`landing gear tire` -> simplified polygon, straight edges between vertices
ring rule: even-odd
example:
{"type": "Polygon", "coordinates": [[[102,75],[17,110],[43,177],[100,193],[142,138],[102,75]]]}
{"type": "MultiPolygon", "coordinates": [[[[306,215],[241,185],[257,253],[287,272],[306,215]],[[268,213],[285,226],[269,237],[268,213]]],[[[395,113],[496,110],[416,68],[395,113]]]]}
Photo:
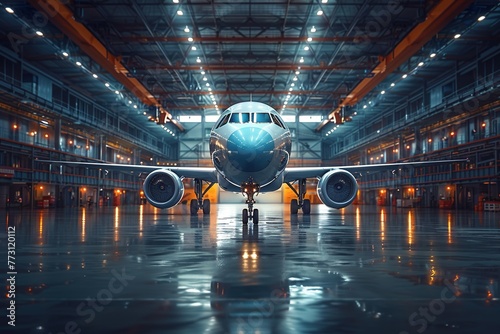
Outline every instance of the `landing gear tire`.
{"type": "Polygon", "coordinates": [[[311,210],[311,204],[309,199],[305,199],[303,203],[302,210],[303,214],[308,215],[310,214],[311,210]]]}
{"type": "Polygon", "coordinates": [[[196,199],[192,199],[190,202],[190,211],[191,215],[197,215],[198,211],[198,201],[196,199]]]}
{"type": "Polygon", "coordinates": [[[253,211],[252,220],[253,218],[253,223],[254,225],[258,224],[259,220],[259,215],[258,217],[259,212],[258,209],[254,209],[253,211]]]}
{"type": "Polygon", "coordinates": [[[298,212],[299,207],[297,199],[292,199],[290,205],[291,214],[297,214],[298,212]]]}
{"type": "Polygon", "coordinates": [[[202,209],[204,214],[209,214],[210,212],[210,200],[208,199],[204,199],[203,201],[203,205],[202,209]]]}
{"type": "Polygon", "coordinates": [[[248,209],[243,209],[242,214],[242,220],[243,224],[247,225],[248,223],[249,217],[248,213],[248,209]]]}

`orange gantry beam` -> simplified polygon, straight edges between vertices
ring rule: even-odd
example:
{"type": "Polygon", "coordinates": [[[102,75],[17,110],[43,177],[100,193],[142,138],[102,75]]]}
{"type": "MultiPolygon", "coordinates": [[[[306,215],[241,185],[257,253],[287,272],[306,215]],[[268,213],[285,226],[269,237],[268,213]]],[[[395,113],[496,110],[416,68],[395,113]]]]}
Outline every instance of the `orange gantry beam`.
{"type": "MultiPolygon", "coordinates": [[[[113,76],[119,82],[139,98],[144,104],[157,106],[160,108],[160,112],[165,114],[166,118],[172,119],[172,115],[162,108],[159,101],[151,94],[145,86],[135,78],[129,75],[129,71],[122,65],[119,58],[111,54],[101,42],[82,24],[76,21],[71,10],[65,5],[57,0],[29,0],[30,4],[38,10],[47,15],[51,22],[56,26],[74,42],[91,58],[113,76]]],[[[176,126],[182,131],[185,129],[176,121],[176,126]]]]}
{"type": "Polygon", "coordinates": [[[392,51],[389,55],[380,58],[380,62],[371,73],[372,77],[363,79],[347,96],[337,108],[329,114],[328,118],[317,127],[315,131],[320,131],[325,125],[333,119],[339,119],[341,109],[345,106],[351,106],[357,103],[372,90],[390,74],[417,52],[452,20],[470,5],[475,0],[442,0],[431,9],[425,20],[417,25],[392,51]]]}

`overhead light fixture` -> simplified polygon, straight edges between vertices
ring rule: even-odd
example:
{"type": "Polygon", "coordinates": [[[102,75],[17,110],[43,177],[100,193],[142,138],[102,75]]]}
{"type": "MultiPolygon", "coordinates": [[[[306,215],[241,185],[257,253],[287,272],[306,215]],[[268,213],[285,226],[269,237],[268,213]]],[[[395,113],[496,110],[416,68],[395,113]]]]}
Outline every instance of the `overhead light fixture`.
{"type": "Polygon", "coordinates": [[[309,49],[309,46],[305,46],[304,49],[306,51],[310,50],[309,49]]]}
{"type": "Polygon", "coordinates": [[[197,63],[201,63],[201,61],[200,57],[197,57],[196,60],[197,63]]]}
{"type": "Polygon", "coordinates": [[[299,60],[300,63],[303,63],[304,62],[304,58],[302,56],[299,60]]]}
{"type": "Polygon", "coordinates": [[[191,49],[194,51],[198,50],[197,49],[197,47],[193,45],[191,49]]]}
{"type": "Polygon", "coordinates": [[[307,40],[309,42],[313,41],[312,40],[312,37],[308,37],[307,40]]]}
{"type": "Polygon", "coordinates": [[[483,14],[483,16],[481,16],[477,19],[480,23],[482,21],[486,18],[483,14]]]}
{"type": "Polygon", "coordinates": [[[293,79],[293,81],[297,81],[299,79],[295,76],[293,79]]]}
{"type": "Polygon", "coordinates": [[[407,74],[405,74],[401,77],[404,79],[407,78],[407,74]]]}
{"type": "Polygon", "coordinates": [[[189,31],[190,33],[190,30],[188,26],[187,25],[184,29],[184,32],[188,33],[189,31]]]}
{"type": "Polygon", "coordinates": [[[65,57],[68,57],[70,55],[68,53],[64,51],[63,53],[62,51],[62,55],[65,57]]]}
{"type": "Polygon", "coordinates": [[[183,15],[183,11],[182,10],[178,10],[177,13],[177,15],[182,16],[183,15]]]}
{"type": "Polygon", "coordinates": [[[420,67],[424,65],[424,62],[420,62],[418,65],[419,67],[420,65],[420,67]]]}
{"type": "Polygon", "coordinates": [[[189,37],[188,40],[189,42],[193,42],[193,38],[191,37],[189,37]]]}
{"type": "Polygon", "coordinates": [[[14,14],[14,10],[12,8],[8,7],[6,7],[5,10],[10,14],[14,14]]]}
{"type": "Polygon", "coordinates": [[[179,0],[173,0],[173,3],[179,3],[179,0]]]}
{"type": "Polygon", "coordinates": [[[323,15],[323,11],[322,10],[318,10],[316,14],[319,16],[323,15]]]}
{"type": "Polygon", "coordinates": [[[457,34],[453,37],[456,39],[460,38],[461,36],[461,34],[457,34]]]}
{"type": "Polygon", "coordinates": [[[37,33],[35,34],[41,37],[43,37],[43,32],[37,30],[35,33],[37,33]]]}
{"type": "Polygon", "coordinates": [[[98,77],[98,75],[94,73],[92,76],[97,79],[98,77]]]}
{"type": "Polygon", "coordinates": [[[391,85],[389,86],[394,87],[395,85],[395,83],[391,83],[391,85]]]}
{"type": "Polygon", "coordinates": [[[328,0],[322,0],[322,4],[323,2],[324,4],[328,2],[328,0]]]}
{"type": "Polygon", "coordinates": [[[430,54],[430,58],[434,58],[436,56],[436,52],[435,54],[434,52],[430,54]]]}
{"type": "Polygon", "coordinates": [[[78,66],[82,66],[82,63],[78,61],[74,63],[78,66]]]}
{"type": "Polygon", "coordinates": [[[315,26],[311,26],[313,27],[309,30],[313,33],[317,31],[316,30],[315,26]]]}
{"type": "Polygon", "coordinates": [[[385,94],[385,90],[382,90],[381,93],[382,95],[385,94]]]}

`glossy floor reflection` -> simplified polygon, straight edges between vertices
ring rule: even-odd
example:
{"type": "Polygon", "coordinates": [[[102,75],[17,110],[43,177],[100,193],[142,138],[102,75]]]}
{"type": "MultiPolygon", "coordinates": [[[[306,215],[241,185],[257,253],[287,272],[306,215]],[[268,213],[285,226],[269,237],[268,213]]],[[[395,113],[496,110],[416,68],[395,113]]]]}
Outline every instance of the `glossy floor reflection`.
{"type": "MultiPolygon", "coordinates": [[[[145,206],[37,210],[32,212],[13,210],[1,213],[1,224],[16,227],[16,328],[7,325],[8,318],[3,317],[0,329],[2,333],[342,333],[440,333],[444,332],[465,333],[496,332],[499,326],[500,232],[500,213],[399,209],[364,206],[354,206],[339,211],[316,205],[310,217],[299,215],[291,219],[286,205],[260,205],[261,221],[258,226],[241,224],[241,207],[234,205],[213,205],[211,216],[190,217],[187,207],[180,206],[168,212],[145,206]]],[[[7,250],[7,232],[2,230],[1,248],[7,250]]]]}

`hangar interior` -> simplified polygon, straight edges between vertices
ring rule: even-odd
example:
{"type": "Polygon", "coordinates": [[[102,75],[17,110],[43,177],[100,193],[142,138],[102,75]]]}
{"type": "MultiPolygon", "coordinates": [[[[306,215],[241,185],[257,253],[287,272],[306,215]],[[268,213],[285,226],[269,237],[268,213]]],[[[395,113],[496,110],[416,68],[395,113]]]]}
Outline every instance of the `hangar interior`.
{"type": "MultiPolygon", "coordinates": [[[[452,329],[464,333],[478,333],[498,326],[500,171],[500,3],[496,0],[272,0],[268,1],[170,0],[0,0],[0,223],[17,228],[17,321],[19,333],[193,333],[365,333],[369,331],[408,333],[439,333],[452,329]],[[290,129],[293,141],[289,166],[302,167],[367,165],[452,159],[464,159],[457,163],[356,174],[360,189],[352,206],[338,211],[323,206],[316,193],[317,179],[307,179],[307,197],[314,205],[311,215],[290,215],[289,204],[296,194],[286,187],[256,199],[265,214],[258,225],[242,226],[238,208],[246,198],[212,187],[206,195],[217,209],[206,215],[189,215],[185,204],[194,197],[195,181],[184,178],[185,193],[180,205],[162,212],[147,203],[142,187],[145,176],[112,170],[50,164],[40,160],[114,163],[128,165],[212,167],[208,140],[213,126],[224,109],[243,101],[263,102],[278,111],[290,129]]],[[[1,322],[0,329],[11,330],[10,323],[1,322]]],[[[2,246],[8,235],[2,232],[2,246]]]]}
{"type": "MultiPolygon", "coordinates": [[[[39,206],[47,198],[52,206],[78,205],[89,199],[97,205],[141,203],[141,181],[136,177],[116,172],[100,175],[96,172],[77,168],[55,171],[33,160],[40,159],[92,161],[169,166],[211,166],[207,137],[220,112],[234,103],[250,100],[264,102],[279,111],[291,129],[294,140],[290,166],[335,166],[467,157],[469,163],[438,169],[429,168],[357,176],[361,186],[358,202],[392,205],[456,206],[473,210],[486,200],[499,200],[498,83],[500,64],[498,42],[498,2],[486,1],[460,1],[452,5],[437,1],[406,1],[389,3],[365,1],[341,2],[244,2],[223,3],[200,1],[181,2],[160,1],[102,2],[76,1],[65,4],[50,1],[2,2],[1,84],[2,182],[0,186],[0,205],[39,206]]],[[[269,197],[271,201],[287,200],[294,195],[285,189],[269,197]]],[[[215,190],[208,195],[215,201],[231,199],[215,190]]],[[[314,180],[309,180],[309,197],[317,203],[314,180]]]]}

